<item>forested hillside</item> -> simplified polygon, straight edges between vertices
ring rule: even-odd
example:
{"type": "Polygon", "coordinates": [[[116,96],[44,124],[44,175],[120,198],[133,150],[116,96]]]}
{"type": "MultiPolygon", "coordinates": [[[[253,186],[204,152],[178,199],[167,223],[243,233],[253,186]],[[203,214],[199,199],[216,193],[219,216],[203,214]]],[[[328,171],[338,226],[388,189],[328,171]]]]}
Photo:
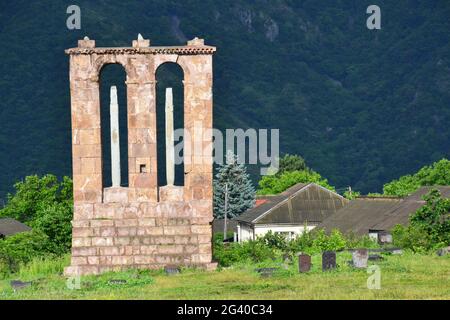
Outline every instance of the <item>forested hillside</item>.
{"type": "Polygon", "coordinates": [[[375,1],[382,9],[382,30],[366,29],[366,8],[374,1],[358,0],[300,0],[248,1],[239,0],[139,1],[30,1],[18,0],[0,2],[0,200],[10,190],[13,182],[29,174],[53,173],[59,176],[71,174],[70,111],[68,61],[63,49],[76,46],[77,41],[86,35],[97,41],[97,46],[129,46],[140,32],[155,45],[181,44],[195,36],[204,37],[207,43],[219,47],[215,57],[214,122],[216,128],[280,128],[281,152],[302,155],[310,166],[337,187],[351,186],[363,192],[380,191],[384,183],[444,157],[450,157],[450,2],[426,0],[375,1]],[[66,26],[66,9],[72,3],[81,7],[81,30],[68,30],[66,26]]]}

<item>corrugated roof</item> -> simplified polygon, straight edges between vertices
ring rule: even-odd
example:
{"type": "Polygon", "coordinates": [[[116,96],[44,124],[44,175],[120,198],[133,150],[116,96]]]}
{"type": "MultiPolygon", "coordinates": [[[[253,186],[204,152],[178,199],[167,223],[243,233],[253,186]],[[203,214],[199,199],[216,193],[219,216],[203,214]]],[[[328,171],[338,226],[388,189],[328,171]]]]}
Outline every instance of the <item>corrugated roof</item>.
{"type": "Polygon", "coordinates": [[[380,220],[379,222],[372,226],[371,230],[391,230],[395,225],[399,224],[406,225],[409,223],[409,219],[410,215],[414,213],[424,205],[425,201],[423,200],[423,196],[429,193],[433,189],[439,190],[443,198],[450,198],[450,186],[426,186],[419,189],[414,193],[404,199],[404,200],[391,210],[387,212],[380,220]]]}
{"type": "Polygon", "coordinates": [[[1,218],[0,221],[0,236],[10,236],[19,233],[29,231],[31,230],[31,228],[20,222],[14,219],[10,218],[1,218]]]}
{"type": "Polygon", "coordinates": [[[334,229],[337,229],[344,233],[353,233],[359,235],[367,234],[375,224],[381,221],[385,213],[397,206],[402,200],[401,198],[382,198],[378,197],[370,198],[366,197],[364,198],[358,198],[350,202],[351,203],[339,210],[333,215],[325,220],[317,227],[325,229],[328,232],[334,229]]]}
{"type": "Polygon", "coordinates": [[[332,215],[338,210],[348,203],[348,200],[337,194],[313,183],[308,184],[300,183],[290,188],[284,192],[278,195],[259,197],[258,200],[265,200],[265,202],[259,201],[259,205],[247,211],[243,214],[235,219],[236,220],[253,224],[290,224],[319,223],[327,217],[332,215]]]}
{"type": "Polygon", "coordinates": [[[353,200],[349,205],[342,209],[319,225],[318,228],[322,228],[329,232],[333,229],[338,229],[344,233],[348,233],[352,232],[359,235],[367,234],[369,230],[380,231],[386,231],[390,230],[397,224],[407,225],[409,222],[409,217],[426,203],[422,198],[433,189],[438,189],[443,197],[450,198],[450,186],[428,186],[422,187],[418,190],[404,199],[400,198],[384,197],[363,197],[353,200]]]}

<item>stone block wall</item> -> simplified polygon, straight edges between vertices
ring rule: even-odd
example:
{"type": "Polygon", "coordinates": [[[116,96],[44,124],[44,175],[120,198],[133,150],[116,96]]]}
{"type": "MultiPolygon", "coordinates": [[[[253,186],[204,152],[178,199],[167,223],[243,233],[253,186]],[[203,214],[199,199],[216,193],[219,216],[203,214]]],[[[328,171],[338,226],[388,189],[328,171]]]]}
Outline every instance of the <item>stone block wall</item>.
{"type": "Polygon", "coordinates": [[[68,275],[98,274],[107,271],[131,268],[159,268],[169,265],[197,266],[209,269],[216,267],[212,260],[212,233],[211,224],[213,219],[212,188],[212,150],[205,152],[203,147],[212,144],[212,113],[212,56],[216,48],[204,45],[203,41],[196,39],[181,47],[149,47],[149,41],[137,41],[132,48],[96,48],[94,40],[79,40],[79,47],[65,51],[70,55],[70,84],[71,88],[74,200],[73,234],[71,266],[64,271],[68,275]],[[155,77],[157,68],[165,62],[179,63],[184,72],[184,117],[185,129],[190,133],[185,141],[185,186],[157,186],[156,110],[155,77]],[[99,85],[99,76],[102,66],[112,63],[120,63],[127,73],[128,149],[129,187],[115,187],[105,188],[102,184],[102,154],[99,85]],[[199,143],[202,148],[196,148],[199,143]]]}

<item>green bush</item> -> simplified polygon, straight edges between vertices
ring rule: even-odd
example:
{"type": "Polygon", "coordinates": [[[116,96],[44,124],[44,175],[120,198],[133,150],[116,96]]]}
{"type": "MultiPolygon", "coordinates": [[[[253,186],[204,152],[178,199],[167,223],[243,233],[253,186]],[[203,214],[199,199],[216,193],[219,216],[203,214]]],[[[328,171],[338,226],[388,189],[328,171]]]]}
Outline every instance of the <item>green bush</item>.
{"type": "Polygon", "coordinates": [[[237,263],[252,262],[261,262],[270,259],[275,259],[278,254],[276,250],[265,245],[259,241],[249,241],[242,243],[233,243],[225,244],[221,241],[216,241],[214,244],[214,259],[218,262],[220,266],[227,267],[237,263]]]}
{"type": "Polygon", "coordinates": [[[404,248],[413,250],[415,252],[423,252],[450,245],[450,199],[443,199],[438,190],[434,189],[424,196],[426,204],[410,216],[410,224],[406,227],[399,225],[393,228],[392,232],[393,236],[394,244],[404,248]]]}
{"type": "Polygon", "coordinates": [[[20,233],[6,238],[0,241],[0,274],[4,275],[18,271],[20,264],[27,263],[36,257],[44,256],[46,252],[44,248],[45,244],[48,240],[48,238],[43,232],[34,230],[29,232],[20,233]]]}
{"type": "Polygon", "coordinates": [[[280,258],[286,254],[293,258],[300,252],[306,253],[311,255],[315,254],[319,254],[326,250],[338,251],[350,248],[371,248],[378,247],[378,244],[368,237],[344,236],[339,230],[333,230],[329,235],[323,230],[313,230],[315,231],[306,232],[289,241],[281,235],[269,232],[253,241],[248,241],[240,244],[238,243],[223,244],[221,237],[215,237],[214,248],[214,258],[218,261],[221,266],[229,266],[236,263],[251,262],[262,262],[266,260],[280,258]]]}

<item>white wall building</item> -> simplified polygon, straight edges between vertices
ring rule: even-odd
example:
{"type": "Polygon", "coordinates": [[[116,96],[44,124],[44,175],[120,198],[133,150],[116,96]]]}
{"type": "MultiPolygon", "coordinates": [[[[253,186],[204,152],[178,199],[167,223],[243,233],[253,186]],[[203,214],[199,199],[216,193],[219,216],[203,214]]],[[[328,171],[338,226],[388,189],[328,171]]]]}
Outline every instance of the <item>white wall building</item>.
{"type": "Polygon", "coordinates": [[[278,195],[263,196],[257,198],[255,207],[248,210],[240,216],[234,219],[238,222],[237,229],[238,237],[239,241],[253,240],[265,234],[270,231],[284,235],[290,239],[295,237],[305,231],[305,226],[308,231],[313,229],[326,218],[332,215],[347,204],[348,200],[336,193],[314,183],[308,184],[298,184],[278,195]]]}

